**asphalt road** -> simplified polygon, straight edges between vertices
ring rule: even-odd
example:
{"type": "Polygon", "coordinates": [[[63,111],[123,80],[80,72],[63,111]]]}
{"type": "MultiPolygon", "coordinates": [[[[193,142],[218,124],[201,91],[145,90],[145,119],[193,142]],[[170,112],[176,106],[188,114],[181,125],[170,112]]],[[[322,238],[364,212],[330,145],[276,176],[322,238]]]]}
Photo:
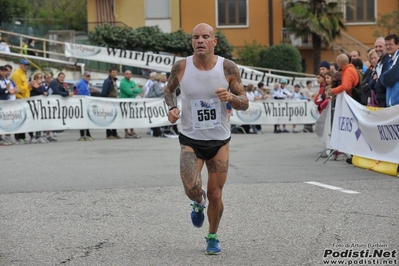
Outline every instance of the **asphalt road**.
{"type": "MultiPolygon", "coordinates": [[[[204,254],[207,223],[200,229],[192,227],[190,219],[190,202],[184,193],[179,176],[179,145],[177,139],[153,138],[145,134],[145,129],[137,129],[141,139],[106,140],[103,130],[93,130],[94,142],[78,142],[78,130],[61,132],[56,143],[46,144],[15,145],[8,147],[0,147],[1,160],[0,195],[0,265],[250,265],[329,265],[342,259],[342,265],[376,265],[385,261],[390,265],[399,265],[396,252],[399,248],[399,179],[358,168],[341,161],[314,161],[323,147],[315,133],[273,134],[271,126],[264,126],[262,135],[236,134],[232,135],[229,175],[223,194],[225,208],[219,231],[222,253],[218,256],[208,256],[204,254]]],[[[205,185],[207,179],[205,169],[202,173],[205,185]]]]}

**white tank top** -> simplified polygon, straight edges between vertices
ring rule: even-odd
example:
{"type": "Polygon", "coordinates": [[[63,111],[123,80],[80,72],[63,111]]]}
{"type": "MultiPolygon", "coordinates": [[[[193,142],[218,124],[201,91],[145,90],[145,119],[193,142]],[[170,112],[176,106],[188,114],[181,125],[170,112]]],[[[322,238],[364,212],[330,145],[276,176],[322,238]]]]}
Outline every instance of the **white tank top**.
{"type": "Polygon", "coordinates": [[[195,67],[193,63],[193,56],[186,57],[186,65],[184,74],[180,82],[181,98],[182,98],[181,115],[181,133],[190,138],[198,140],[227,140],[230,136],[230,128],[227,117],[226,102],[221,102],[214,91],[221,87],[227,89],[229,85],[225,77],[223,65],[224,58],[219,56],[216,64],[212,70],[200,70],[195,67]]]}

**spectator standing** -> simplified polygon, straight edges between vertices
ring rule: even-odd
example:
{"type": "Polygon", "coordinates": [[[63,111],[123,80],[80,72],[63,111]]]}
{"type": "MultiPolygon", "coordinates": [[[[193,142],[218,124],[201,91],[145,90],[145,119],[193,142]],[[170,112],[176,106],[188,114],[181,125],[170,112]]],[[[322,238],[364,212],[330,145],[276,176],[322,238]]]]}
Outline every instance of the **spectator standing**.
{"type": "MultiPolygon", "coordinates": [[[[292,93],[288,90],[286,86],[287,84],[287,80],[285,79],[280,79],[280,88],[284,96],[285,94],[287,99],[292,97],[292,93]]],[[[286,129],[286,126],[287,125],[283,124],[283,128],[281,132],[285,133],[289,133],[291,132],[286,129]]]]}
{"type": "Polygon", "coordinates": [[[330,97],[328,97],[326,96],[326,92],[332,88],[333,78],[334,74],[330,71],[324,75],[325,87],[325,91],[321,98],[322,98],[322,100],[319,106],[320,110],[320,113],[324,111],[330,101],[330,97]]]}
{"type": "MultiPolygon", "coordinates": [[[[261,100],[261,97],[256,95],[259,95],[255,93],[255,87],[252,85],[254,84],[248,84],[248,86],[246,88],[246,95],[250,103],[258,100],[261,100]]],[[[243,127],[246,132],[246,133],[250,133],[250,128],[252,129],[252,133],[257,134],[259,133],[257,127],[257,125],[253,124],[249,125],[242,125],[242,129],[243,127]]]]}
{"type": "Polygon", "coordinates": [[[362,70],[362,73],[365,73],[367,71],[367,67],[363,62],[361,59],[361,56],[360,51],[356,50],[354,50],[350,52],[351,63],[355,65],[355,67],[360,67],[358,68],[362,70]],[[354,59],[359,59],[360,61],[360,63],[355,63],[357,64],[356,66],[353,62],[354,59]]]}
{"type": "Polygon", "coordinates": [[[366,106],[370,104],[374,106],[375,105],[376,106],[377,105],[374,100],[375,99],[375,95],[374,91],[371,90],[369,85],[372,80],[375,73],[375,69],[379,58],[375,51],[375,49],[371,49],[367,54],[368,57],[368,61],[370,64],[366,72],[364,73],[360,88],[361,90],[361,103],[366,106]],[[373,95],[370,94],[373,93],[373,95]]]}
{"type": "Polygon", "coordinates": [[[261,96],[262,99],[267,99],[268,97],[267,89],[264,87],[264,83],[263,82],[259,82],[258,85],[258,90],[257,90],[261,96]]]}
{"type": "Polygon", "coordinates": [[[144,86],[144,90],[145,92],[144,97],[146,98],[148,97],[148,93],[150,89],[153,85],[155,80],[155,75],[156,77],[157,72],[151,72],[149,78],[144,86]]]}
{"type": "MultiPolygon", "coordinates": [[[[132,80],[131,81],[132,74],[130,70],[126,70],[124,74],[124,78],[121,80],[120,85],[120,98],[136,98],[141,92],[141,90],[139,86],[132,80]]],[[[125,135],[124,137],[128,139],[138,139],[141,137],[135,133],[133,128],[130,128],[130,132],[129,133],[129,129],[125,129],[125,135]]]]}
{"type": "MultiPolygon", "coordinates": [[[[153,86],[149,89],[148,96],[148,98],[163,98],[164,94],[164,92],[160,85],[161,79],[161,74],[157,73],[155,76],[154,82],[153,86]]],[[[163,135],[161,128],[162,127],[153,127],[151,128],[152,132],[152,136],[155,137],[162,137],[163,135]]]]}
{"type": "Polygon", "coordinates": [[[309,100],[313,100],[314,96],[314,94],[311,90],[313,81],[309,80],[307,81],[306,82],[306,86],[304,90],[303,89],[303,93],[304,97],[308,98],[309,100]]]}
{"type": "Polygon", "coordinates": [[[0,46],[0,50],[1,52],[10,53],[10,48],[5,38],[1,38],[0,46]]]}
{"type": "MultiPolygon", "coordinates": [[[[148,93],[151,87],[153,86],[156,74],[158,73],[156,72],[151,72],[149,76],[150,77],[147,81],[144,86],[144,97],[146,98],[148,97],[148,93]]],[[[147,128],[147,134],[150,135],[152,134],[152,132],[151,128],[147,128]]]]}
{"type": "MultiPolygon", "coordinates": [[[[45,87],[42,83],[42,77],[43,77],[42,73],[36,73],[33,78],[33,79],[29,84],[31,97],[43,95],[47,97],[48,93],[45,87]]],[[[37,131],[34,136],[33,132],[29,132],[30,138],[29,144],[30,143],[40,143],[41,139],[41,132],[37,131]]]]}
{"type": "MultiPolygon", "coordinates": [[[[93,92],[97,91],[93,88],[93,89],[90,88],[89,83],[91,77],[91,73],[87,71],[85,71],[82,78],[76,85],[76,87],[77,95],[84,96],[90,96],[92,92],[93,92]]],[[[81,140],[88,141],[86,140],[93,141],[91,134],[89,129],[81,130],[80,131],[80,137],[77,141],[83,141],[81,140]]]]}
{"type": "Polygon", "coordinates": [[[349,96],[352,96],[352,88],[356,87],[359,82],[360,82],[358,72],[357,74],[356,68],[352,65],[354,64],[349,63],[349,59],[347,55],[345,54],[340,54],[337,58],[337,63],[342,70],[342,78],[341,85],[337,86],[338,87],[333,88],[326,92],[327,96],[333,96],[338,94],[344,91],[346,91],[349,96]]]}
{"type": "MultiPolygon", "coordinates": [[[[283,94],[282,90],[279,83],[275,83],[273,88],[270,92],[270,97],[273,99],[279,100],[287,98],[287,95],[283,94]]],[[[274,133],[281,133],[282,131],[279,124],[275,124],[274,127],[274,133]]]]}
{"type": "MultiPolygon", "coordinates": [[[[67,90],[65,85],[64,82],[65,78],[65,74],[62,72],[60,72],[57,77],[57,78],[52,80],[49,85],[48,90],[52,92],[52,95],[59,95],[63,97],[71,97],[75,94],[71,91],[67,90]]],[[[55,142],[58,140],[46,134],[47,140],[50,142],[55,142]]],[[[54,136],[55,138],[55,133],[54,136]]]]}
{"type": "Polygon", "coordinates": [[[25,55],[28,55],[28,45],[26,41],[27,40],[22,40],[21,43],[22,41],[21,46],[22,48],[21,53],[25,55]]]}
{"type": "MultiPolygon", "coordinates": [[[[304,97],[300,91],[300,85],[298,84],[297,83],[294,87],[294,93],[293,91],[291,99],[296,100],[304,100],[304,97]]],[[[295,133],[300,133],[301,131],[296,129],[296,124],[293,124],[292,127],[292,132],[295,133]]]]}
{"type": "Polygon", "coordinates": [[[33,39],[29,39],[28,42],[28,46],[29,50],[27,52],[28,55],[35,56],[39,56],[37,55],[39,54],[31,49],[35,49],[35,40],[33,39]]]}
{"type": "Polygon", "coordinates": [[[336,62],[330,62],[330,67],[329,72],[330,70],[333,74],[339,71],[339,68],[336,62]]]}
{"type": "Polygon", "coordinates": [[[399,86],[395,84],[399,83],[399,74],[398,76],[399,69],[399,65],[397,61],[399,56],[399,37],[394,34],[385,37],[387,51],[391,56],[389,63],[389,69],[383,73],[380,79],[382,84],[386,87],[386,106],[390,107],[399,104],[399,86]]]}
{"type": "Polygon", "coordinates": [[[54,95],[60,95],[64,97],[71,97],[75,94],[73,92],[66,89],[64,83],[65,78],[65,74],[62,72],[60,72],[57,77],[57,78],[51,81],[49,85],[49,91],[51,88],[53,96],[54,95]]]}
{"type": "MultiPolygon", "coordinates": [[[[10,88],[8,91],[8,100],[16,100],[16,95],[19,91],[18,87],[16,87],[15,83],[10,79],[8,78],[11,76],[12,70],[12,66],[8,64],[6,65],[5,66],[5,71],[4,80],[6,84],[9,84],[10,82],[10,88]]],[[[11,141],[11,136],[10,134],[6,134],[3,140],[3,145],[10,145],[14,144],[12,140],[11,141]]],[[[0,134],[0,138],[2,137],[0,134]]]]}
{"type": "MultiPolygon", "coordinates": [[[[9,95],[15,94],[15,90],[11,82],[6,82],[7,77],[7,73],[6,75],[7,70],[5,66],[0,66],[0,103],[9,99],[9,95]]],[[[10,135],[6,135],[4,140],[0,134],[0,146],[5,145],[3,146],[8,146],[13,144],[11,140],[10,139],[10,135]]]]}
{"type": "MultiPolygon", "coordinates": [[[[315,95],[311,90],[313,81],[309,80],[306,82],[306,86],[303,92],[303,95],[310,100],[314,100],[315,95]]],[[[307,133],[309,132],[313,132],[313,124],[305,124],[304,127],[303,132],[307,133]]],[[[330,65],[331,67],[331,64],[330,65]]]]}
{"type": "Polygon", "coordinates": [[[319,78],[319,79],[323,79],[323,82],[319,83],[321,82],[317,81],[319,84],[319,90],[314,99],[315,104],[319,106],[320,100],[319,102],[320,96],[320,95],[324,94],[325,89],[324,74],[328,72],[330,68],[330,64],[326,61],[325,60],[321,62],[319,66],[319,70],[316,74],[316,80],[319,78]],[[318,77],[319,75],[320,77],[318,77]]]}
{"type": "MultiPolygon", "coordinates": [[[[30,92],[29,85],[27,77],[27,73],[29,66],[29,62],[25,59],[21,59],[19,68],[12,74],[11,78],[14,83],[19,90],[20,91],[16,94],[16,98],[19,99],[29,98],[30,96],[30,92]]],[[[15,134],[16,143],[19,144],[26,144],[26,137],[25,133],[17,133],[19,134],[15,134]]]]}
{"type": "MultiPolygon", "coordinates": [[[[52,90],[49,86],[52,80],[52,78],[48,73],[44,74],[44,81],[43,85],[45,88],[48,94],[48,95],[52,95],[53,91],[52,90]]],[[[45,134],[45,138],[46,136],[47,140],[53,141],[57,141],[57,140],[51,137],[51,133],[50,131],[46,131],[45,134]]]]}
{"type": "MultiPolygon", "coordinates": [[[[116,84],[117,78],[117,71],[114,67],[109,70],[109,75],[107,79],[104,80],[102,88],[101,95],[103,97],[114,98],[118,98],[117,83],[116,84]]],[[[107,139],[121,139],[121,137],[117,134],[117,130],[115,129],[107,129],[106,131],[106,135],[107,139]]]]}
{"type": "Polygon", "coordinates": [[[386,107],[386,89],[384,85],[380,83],[379,77],[389,69],[389,63],[390,57],[389,53],[387,53],[386,49],[385,40],[383,37],[379,37],[375,42],[374,47],[375,50],[378,56],[379,56],[379,60],[377,64],[375,74],[372,81],[371,81],[369,85],[371,90],[375,92],[376,97],[376,101],[379,107],[386,107]]]}
{"type": "Polygon", "coordinates": [[[160,86],[163,90],[164,87],[167,83],[167,74],[165,72],[161,72],[160,86]]]}

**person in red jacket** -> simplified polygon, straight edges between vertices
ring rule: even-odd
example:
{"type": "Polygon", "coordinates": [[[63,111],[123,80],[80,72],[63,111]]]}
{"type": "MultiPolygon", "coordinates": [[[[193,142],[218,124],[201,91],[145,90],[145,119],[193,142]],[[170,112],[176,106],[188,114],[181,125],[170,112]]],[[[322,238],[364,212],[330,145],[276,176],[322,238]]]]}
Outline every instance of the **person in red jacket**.
{"type": "MultiPolygon", "coordinates": [[[[330,68],[330,63],[329,65],[328,61],[325,60],[321,62],[319,66],[319,70],[317,71],[316,76],[317,81],[320,85],[319,91],[315,97],[314,96],[314,100],[315,104],[319,106],[320,104],[320,100],[319,102],[320,96],[324,94],[325,87],[324,76],[329,70],[330,68]],[[323,82],[321,82],[317,79],[319,78],[320,80],[323,79],[323,82]]],[[[320,113],[320,110],[319,111],[320,113]]]]}

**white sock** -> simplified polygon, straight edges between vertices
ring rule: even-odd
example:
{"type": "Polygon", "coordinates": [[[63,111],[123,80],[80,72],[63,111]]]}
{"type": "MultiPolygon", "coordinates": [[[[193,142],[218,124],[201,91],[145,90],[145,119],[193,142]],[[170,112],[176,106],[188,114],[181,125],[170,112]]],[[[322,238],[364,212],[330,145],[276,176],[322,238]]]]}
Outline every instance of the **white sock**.
{"type": "Polygon", "coordinates": [[[202,201],[199,203],[197,202],[198,205],[203,206],[205,203],[205,199],[203,195],[202,197],[202,201]]]}

